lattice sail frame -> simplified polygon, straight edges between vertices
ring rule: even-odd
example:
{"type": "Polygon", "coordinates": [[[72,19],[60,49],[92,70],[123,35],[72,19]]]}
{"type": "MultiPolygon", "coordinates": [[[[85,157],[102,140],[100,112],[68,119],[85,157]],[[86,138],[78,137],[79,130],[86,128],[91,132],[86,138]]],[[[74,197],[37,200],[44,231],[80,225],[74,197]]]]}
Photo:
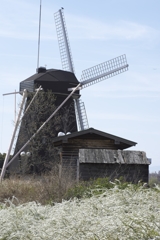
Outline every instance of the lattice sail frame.
{"type": "Polygon", "coordinates": [[[82,85],[81,87],[82,89],[89,86],[101,81],[119,74],[128,70],[128,66],[126,58],[126,56],[125,54],[120,56],[105,62],[90,68],[83,71],[82,72],[81,80],[80,81],[82,85]]]}
{"type": "MultiPolygon", "coordinates": [[[[119,74],[128,70],[128,66],[126,58],[126,54],[120,56],[90,68],[83,71],[82,74],[81,79],[80,81],[81,85],[80,89],[82,89],[89,86],[119,74]]],[[[56,27],[59,46],[62,64],[62,69],[66,71],[69,71],[75,73],[71,51],[65,20],[63,10],[63,8],[54,14],[56,27]]],[[[88,121],[84,105],[85,104],[79,100],[81,99],[76,99],[78,100],[74,100],[75,104],[76,115],[78,126],[79,124],[79,129],[82,130],[89,128],[88,121]]],[[[72,89],[68,89],[69,91],[72,89]]]]}
{"type": "Polygon", "coordinates": [[[60,9],[59,11],[54,14],[56,28],[58,41],[59,45],[60,52],[62,65],[62,69],[66,71],[69,71],[75,73],[74,68],[71,51],[67,30],[64,16],[63,9],[60,9]]]}
{"type": "Polygon", "coordinates": [[[74,101],[75,105],[76,115],[79,128],[79,131],[84,130],[89,128],[89,126],[87,116],[85,107],[84,102],[81,101],[81,99],[75,99],[74,101]]]}

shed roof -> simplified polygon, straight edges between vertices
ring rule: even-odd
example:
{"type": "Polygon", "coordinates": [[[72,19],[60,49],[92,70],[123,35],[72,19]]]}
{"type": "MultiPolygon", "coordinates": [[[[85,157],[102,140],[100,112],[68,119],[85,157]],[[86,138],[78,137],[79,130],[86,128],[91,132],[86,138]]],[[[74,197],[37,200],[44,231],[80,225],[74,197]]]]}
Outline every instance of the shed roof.
{"type": "Polygon", "coordinates": [[[146,155],[146,153],[142,151],[128,151],[116,150],[98,149],[80,149],[79,152],[79,162],[82,163],[100,163],[117,164],[115,163],[122,164],[142,164],[149,165],[150,163],[147,158],[146,155]]]}
{"type": "Polygon", "coordinates": [[[87,147],[86,148],[96,148],[95,145],[91,146],[91,145],[94,140],[94,145],[96,140],[97,144],[99,142],[101,143],[98,148],[117,149],[125,149],[136,145],[137,143],[120,137],[109,134],[110,133],[103,132],[93,128],[89,128],[89,129],[77,132],[73,132],[73,133],[58,137],[54,138],[53,141],[54,145],[57,146],[63,145],[67,144],[72,143],[72,145],[76,144],[76,143],[78,140],[79,148],[84,148],[86,147],[82,147],[85,145],[85,141],[90,141],[90,147],[85,146],[87,147]],[[103,143],[104,141],[104,145],[103,143]]]}

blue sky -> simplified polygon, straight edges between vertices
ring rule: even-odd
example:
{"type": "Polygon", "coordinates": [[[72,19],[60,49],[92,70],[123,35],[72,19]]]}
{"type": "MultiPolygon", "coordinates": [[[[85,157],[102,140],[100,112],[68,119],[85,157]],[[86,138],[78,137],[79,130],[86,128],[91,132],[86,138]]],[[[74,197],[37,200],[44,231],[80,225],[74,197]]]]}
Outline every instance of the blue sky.
{"type": "MultiPolygon", "coordinates": [[[[89,122],[89,126],[130,140],[138,143],[136,147],[130,149],[145,151],[148,158],[152,158],[151,172],[160,170],[160,156],[159,152],[160,144],[160,47],[160,13],[159,15],[160,4],[160,0],[110,0],[66,1],[62,0],[56,1],[46,0],[42,0],[42,16],[41,37],[40,66],[61,69],[61,63],[57,38],[54,20],[54,14],[59,8],[64,7],[64,11],[73,59],[77,78],[80,79],[82,71],[88,68],[126,53],[129,66],[129,71],[87,88],[82,91],[82,99],[85,103],[88,118],[89,122]]],[[[19,89],[19,82],[34,74],[37,66],[37,46],[38,30],[39,8],[39,0],[1,0],[0,17],[0,64],[1,68],[0,75],[0,152],[6,152],[8,148],[9,143],[13,129],[14,113],[14,95],[2,97],[2,93],[12,92],[19,89]]],[[[20,102],[20,95],[16,100],[20,102]]]]}

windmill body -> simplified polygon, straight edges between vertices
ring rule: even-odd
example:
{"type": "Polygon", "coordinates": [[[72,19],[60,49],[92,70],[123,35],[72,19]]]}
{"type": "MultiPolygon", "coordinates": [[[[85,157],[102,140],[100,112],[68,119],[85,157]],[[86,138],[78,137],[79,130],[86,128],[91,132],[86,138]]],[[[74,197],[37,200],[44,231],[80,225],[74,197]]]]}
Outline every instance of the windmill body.
{"type": "MultiPolygon", "coordinates": [[[[61,104],[69,94],[70,93],[67,89],[75,87],[79,84],[79,82],[75,76],[74,73],[66,71],[54,69],[47,69],[43,67],[41,67],[37,69],[37,73],[33,75],[21,82],[20,83],[20,89],[21,93],[24,89],[27,89],[29,93],[30,92],[34,92],[37,87],[41,86],[44,91],[46,92],[50,89],[54,94],[56,98],[55,104],[57,108],[61,104]]],[[[70,129],[63,129],[63,125],[62,128],[58,130],[66,133],[70,131],[73,132],[77,131],[76,117],[75,112],[74,103],[75,99],[79,98],[80,97],[79,92],[79,90],[73,94],[71,99],[70,99],[66,102],[65,106],[68,110],[70,107],[70,111],[73,116],[74,119],[72,124],[70,124],[70,129]]],[[[56,137],[58,133],[57,131],[56,135],[56,137]]]]}

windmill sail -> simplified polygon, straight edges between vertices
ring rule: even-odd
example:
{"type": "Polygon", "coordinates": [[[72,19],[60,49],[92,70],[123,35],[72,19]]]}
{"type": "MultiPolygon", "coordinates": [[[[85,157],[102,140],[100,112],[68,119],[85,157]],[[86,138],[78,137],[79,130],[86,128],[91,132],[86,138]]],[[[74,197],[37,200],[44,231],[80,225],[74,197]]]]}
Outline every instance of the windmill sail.
{"type": "MultiPolygon", "coordinates": [[[[128,66],[126,58],[126,55],[122,55],[120,56],[115,58],[83,71],[82,74],[80,82],[80,87],[77,89],[78,91],[86,87],[94,84],[121,73],[128,70],[128,66]]],[[[68,35],[63,11],[63,7],[62,9],[55,13],[55,21],[60,52],[63,70],[68,71],[74,73],[74,70],[72,58],[68,35]]],[[[79,130],[83,130],[89,128],[87,117],[84,104],[81,100],[76,98],[74,100],[77,123],[79,130]]],[[[68,88],[68,91],[72,91],[74,88],[73,86],[72,88],[68,88]]]]}
{"type": "Polygon", "coordinates": [[[66,25],[64,16],[63,9],[60,9],[59,11],[54,14],[56,27],[58,40],[60,52],[61,57],[62,65],[63,70],[69,71],[74,73],[74,70],[72,58],[71,51],[69,43],[69,39],[68,37],[66,25]]]}
{"type": "Polygon", "coordinates": [[[84,130],[89,128],[88,120],[87,117],[85,107],[84,102],[83,102],[79,99],[75,99],[74,101],[75,105],[76,115],[78,124],[79,130],[84,130]]]}
{"type": "Polygon", "coordinates": [[[87,69],[82,72],[81,80],[81,87],[82,89],[89,86],[101,81],[119,74],[123,72],[128,70],[128,66],[130,66],[127,64],[126,55],[122,55],[118,57],[110,60],[106,62],[102,63],[91,68],[87,69]]]}

